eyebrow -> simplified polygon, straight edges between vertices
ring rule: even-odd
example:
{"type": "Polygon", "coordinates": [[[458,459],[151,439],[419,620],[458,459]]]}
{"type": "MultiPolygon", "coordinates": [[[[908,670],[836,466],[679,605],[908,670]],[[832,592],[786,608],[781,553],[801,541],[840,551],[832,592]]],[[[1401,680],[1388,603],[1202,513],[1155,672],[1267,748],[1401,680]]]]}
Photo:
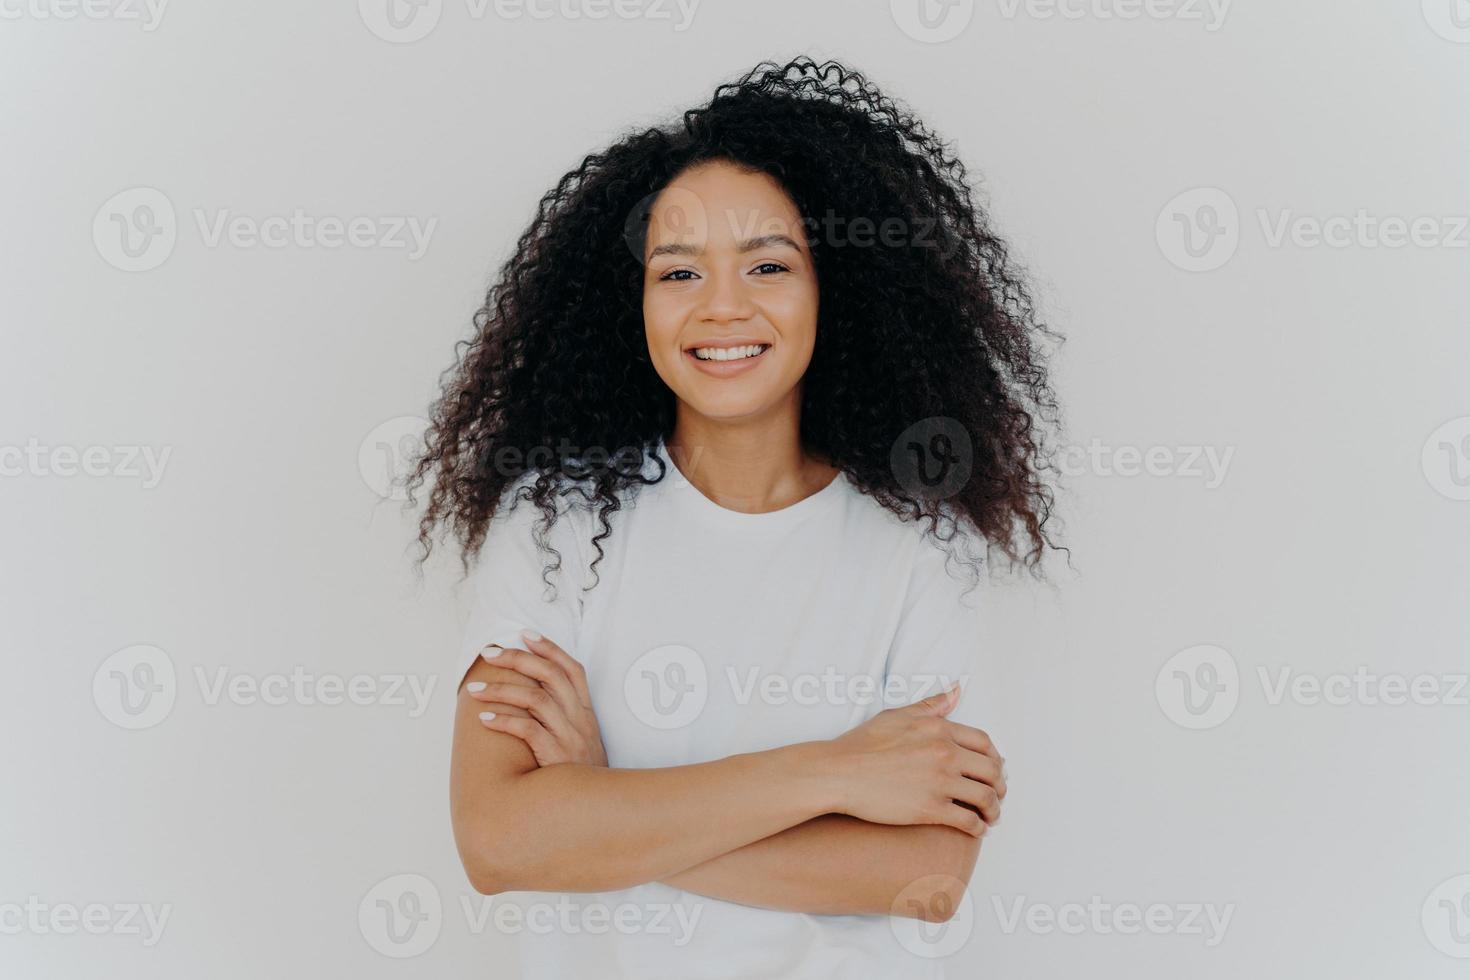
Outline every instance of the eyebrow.
{"type": "MultiPolygon", "coordinates": [[[[791,238],[783,234],[772,234],[744,240],[737,247],[741,254],[776,245],[783,245],[795,251],[800,251],[796,242],[791,238]]],[[[649,260],[664,255],[695,256],[703,250],[696,245],[685,243],[669,243],[657,246],[649,253],[649,260]]]]}

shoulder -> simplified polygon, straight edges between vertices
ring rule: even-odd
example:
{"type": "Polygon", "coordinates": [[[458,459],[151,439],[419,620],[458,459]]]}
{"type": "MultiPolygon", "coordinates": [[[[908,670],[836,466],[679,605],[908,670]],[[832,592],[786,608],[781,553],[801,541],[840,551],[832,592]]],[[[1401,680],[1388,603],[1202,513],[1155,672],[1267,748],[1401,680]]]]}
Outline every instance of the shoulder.
{"type": "Polygon", "coordinates": [[[855,531],[863,535],[874,548],[905,567],[911,591],[935,589],[957,597],[973,590],[980,580],[979,572],[986,559],[986,542],[973,526],[950,508],[941,507],[938,518],[900,515],[851,485],[846,505],[855,531]]]}
{"type": "Polygon", "coordinates": [[[475,560],[475,574],[482,579],[503,572],[523,574],[532,570],[550,586],[552,579],[572,578],[579,585],[594,532],[595,508],[589,496],[575,487],[550,486],[538,493],[536,475],[531,473],[519,478],[502,492],[475,560]]]}

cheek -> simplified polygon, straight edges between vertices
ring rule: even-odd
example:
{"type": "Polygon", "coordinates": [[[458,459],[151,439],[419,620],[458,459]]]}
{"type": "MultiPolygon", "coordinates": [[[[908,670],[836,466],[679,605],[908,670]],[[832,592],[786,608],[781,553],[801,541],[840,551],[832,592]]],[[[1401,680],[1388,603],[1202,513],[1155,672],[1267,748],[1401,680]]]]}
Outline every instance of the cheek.
{"type": "Polygon", "coordinates": [[[769,314],[775,322],[784,342],[791,345],[810,349],[814,344],[818,313],[817,294],[815,288],[795,291],[776,300],[767,306],[769,314]]]}
{"type": "Polygon", "coordinates": [[[678,332],[680,320],[665,298],[645,294],[642,310],[646,336],[654,356],[662,356],[663,350],[674,342],[678,332]]]}

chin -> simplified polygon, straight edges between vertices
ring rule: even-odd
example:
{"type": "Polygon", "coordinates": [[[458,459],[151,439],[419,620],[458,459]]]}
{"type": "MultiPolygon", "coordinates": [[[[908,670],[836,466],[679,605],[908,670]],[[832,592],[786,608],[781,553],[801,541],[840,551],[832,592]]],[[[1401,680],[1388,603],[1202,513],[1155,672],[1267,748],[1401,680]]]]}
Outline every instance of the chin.
{"type": "Polygon", "coordinates": [[[706,392],[692,393],[692,397],[681,398],[688,407],[701,417],[717,421],[735,421],[759,416],[773,408],[779,400],[766,397],[764,392],[724,392],[719,397],[710,397],[706,392]]]}

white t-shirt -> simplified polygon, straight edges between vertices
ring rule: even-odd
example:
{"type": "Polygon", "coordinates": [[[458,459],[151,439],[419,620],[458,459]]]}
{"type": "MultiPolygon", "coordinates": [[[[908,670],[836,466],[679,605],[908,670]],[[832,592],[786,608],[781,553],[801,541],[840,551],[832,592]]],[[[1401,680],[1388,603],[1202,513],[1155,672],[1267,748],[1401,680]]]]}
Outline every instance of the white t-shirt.
{"type": "MultiPolygon", "coordinates": [[[[525,501],[497,513],[472,576],[472,608],[459,659],[460,679],[486,644],[520,647],[519,631],[534,628],[584,664],[609,763],[615,769],[679,766],[840,735],[887,707],[911,703],[959,681],[965,691],[950,719],[983,728],[980,686],[969,684],[980,637],[975,582],[914,522],[905,522],[859,491],[842,474],[821,491],[780,511],[748,515],[722,508],[687,482],[659,446],[668,473],[660,483],[641,487],[616,515],[590,590],[596,517],[579,496],[565,498],[548,540],[561,556],[553,597],[542,579],[548,558],[532,537],[541,511],[525,501]]],[[[518,934],[523,976],[532,980],[726,980],[827,980],[852,977],[939,978],[969,909],[947,923],[926,924],[911,918],[804,914],[753,908],[650,883],[629,889],[598,894],[508,893],[494,901],[520,907],[489,926],[518,934]]]]}

